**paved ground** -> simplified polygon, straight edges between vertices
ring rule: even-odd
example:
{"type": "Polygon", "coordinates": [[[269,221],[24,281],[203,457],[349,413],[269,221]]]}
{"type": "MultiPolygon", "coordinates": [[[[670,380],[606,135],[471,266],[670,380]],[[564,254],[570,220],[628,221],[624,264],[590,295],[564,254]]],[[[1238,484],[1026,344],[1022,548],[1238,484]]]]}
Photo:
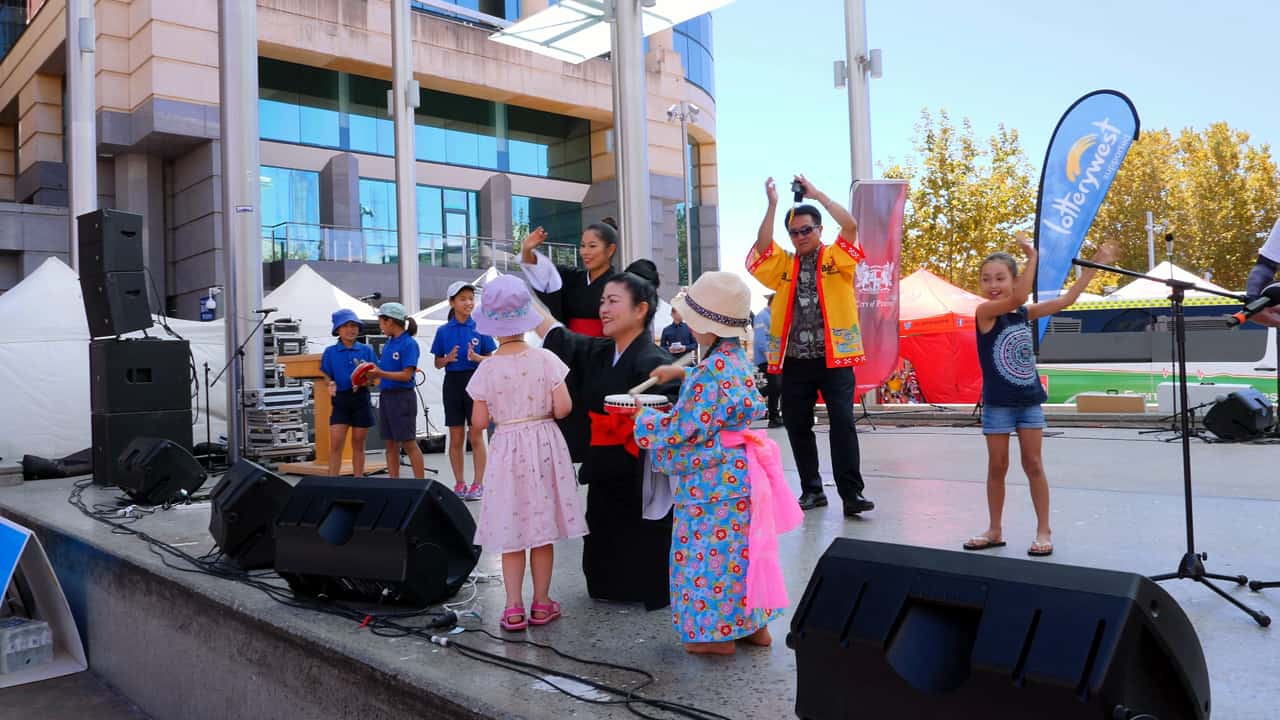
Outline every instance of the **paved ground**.
{"type": "MultiPolygon", "coordinates": [[[[1151,574],[1175,570],[1185,543],[1179,446],[1130,429],[1066,428],[1045,440],[1045,457],[1052,490],[1056,552],[1051,561],[1151,574]]],[[[834,505],[810,512],[803,528],[782,538],[781,548],[791,598],[798,599],[817,560],[833,538],[841,536],[952,549],[985,526],[985,446],[976,428],[870,428],[862,424],[863,470],[878,510],[857,521],[842,518],[833,488],[827,488],[834,505]]],[[[565,605],[565,619],[530,635],[572,653],[644,667],[658,677],[648,692],[738,717],[778,718],[794,716],[795,656],[782,644],[787,621],[774,626],[777,643],[770,649],[743,649],[735,658],[693,658],[682,652],[665,612],[645,613],[637,606],[596,603],[587,598],[579,566],[580,542],[558,545],[553,595],[565,605]]],[[[210,578],[183,576],[204,593],[294,631],[313,633],[326,644],[412,679],[523,718],[628,717],[624,709],[590,706],[566,699],[535,680],[489,668],[417,640],[388,640],[355,631],[344,622],[278,606],[246,589],[210,578]]],[[[1212,445],[1193,443],[1198,548],[1208,552],[1211,571],[1280,579],[1276,540],[1280,535],[1280,484],[1275,482],[1280,445],[1212,445]]],[[[1271,635],[1222,600],[1192,583],[1181,581],[1163,584],[1191,617],[1203,644],[1211,676],[1215,717],[1244,720],[1270,718],[1279,699],[1280,649],[1271,635]]],[[[47,481],[0,489],[0,503],[51,519],[139,563],[157,564],[137,542],[97,528],[65,504],[66,481],[47,481]]],[[[207,508],[195,506],[145,518],[148,531],[194,551],[207,548],[207,508]]],[[[1009,547],[995,552],[1020,559],[1033,536],[1034,519],[1014,450],[1005,526],[1009,547]]],[[[496,580],[477,585],[478,618],[466,624],[496,631],[504,593],[496,580]]],[[[566,663],[536,649],[504,647],[478,636],[465,636],[473,643],[511,655],[566,668],[566,663]]],[[[1232,587],[1229,591],[1280,620],[1280,590],[1260,594],[1232,587]]],[[[497,557],[484,556],[479,571],[496,575],[497,557]]],[[[428,458],[451,484],[443,455],[428,458]]],[[[618,684],[627,676],[605,671],[594,675],[618,684]]],[[[109,497],[93,490],[85,496],[92,501],[109,497]]],[[[788,456],[791,485],[799,486],[788,456]]],[[[820,449],[826,457],[826,435],[819,436],[820,449]]]]}

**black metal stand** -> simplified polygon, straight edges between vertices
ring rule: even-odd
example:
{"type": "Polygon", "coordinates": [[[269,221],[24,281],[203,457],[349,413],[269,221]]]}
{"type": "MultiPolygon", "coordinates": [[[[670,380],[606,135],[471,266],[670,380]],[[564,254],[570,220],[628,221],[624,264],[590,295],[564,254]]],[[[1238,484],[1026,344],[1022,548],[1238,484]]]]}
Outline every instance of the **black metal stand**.
{"type": "Polygon", "coordinates": [[[862,408],[862,414],[855,419],[854,425],[865,419],[871,427],[873,431],[877,430],[874,420],[869,411],[864,394],[860,399],[860,403],[862,408]]]}
{"type": "Polygon", "coordinates": [[[1271,623],[1269,615],[1249,607],[1214,584],[1209,580],[1221,580],[1243,585],[1250,584],[1246,575],[1229,576],[1207,572],[1204,565],[1208,553],[1197,552],[1195,546],[1189,421],[1190,413],[1185,354],[1186,338],[1184,307],[1185,291],[1192,289],[1214,292],[1186,281],[1158,278],[1114,267],[1077,259],[1074,264],[1129,276],[1149,279],[1166,285],[1171,289],[1170,297],[1174,321],[1174,329],[1178,368],[1178,387],[1184,492],[1186,539],[1186,552],[1182,557],[1176,572],[1151,576],[1151,580],[1158,582],[1175,579],[1188,579],[1200,583],[1248,615],[1261,626],[1266,627],[1271,623]]]}
{"type": "Polygon", "coordinates": [[[211,439],[211,427],[210,404],[211,400],[210,389],[210,367],[207,361],[204,365],[205,400],[206,430],[205,463],[207,471],[212,471],[212,459],[209,450],[212,446],[211,439]]]}
{"type": "MultiPolygon", "coordinates": [[[[1275,338],[1274,344],[1276,357],[1277,393],[1277,398],[1280,399],[1280,327],[1273,331],[1275,338]]],[[[1264,589],[1280,587],[1280,581],[1255,581],[1249,583],[1250,590],[1259,591],[1264,589]]],[[[1280,437],[1280,421],[1273,426],[1272,437],[1280,437]]]]}
{"type": "MultiPolygon", "coordinates": [[[[216,384],[222,376],[234,363],[236,367],[233,376],[234,386],[242,393],[244,389],[243,384],[243,361],[245,348],[257,332],[262,328],[273,309],[265,311],[259,311],[261,316],[258,322],[248,335],[244,338],[229,361],[216,375],[211,384],[216,384]]],[[[241,416],[240,428],[244,428],[243,415],[243,400],[237,396],[234,403],[236,407],[228,407],[228,422],[231,418],[229,413],[234,412],[241,416]]],[[[245,438],[242,432],[237,439],[236,458],[243,457],[245,448],[245,438]]],[[[227,318],[225,322],[231,322],[232,318],[227,318]]],[[[230,451],[227,457],[230,461],[230,451]]]]}

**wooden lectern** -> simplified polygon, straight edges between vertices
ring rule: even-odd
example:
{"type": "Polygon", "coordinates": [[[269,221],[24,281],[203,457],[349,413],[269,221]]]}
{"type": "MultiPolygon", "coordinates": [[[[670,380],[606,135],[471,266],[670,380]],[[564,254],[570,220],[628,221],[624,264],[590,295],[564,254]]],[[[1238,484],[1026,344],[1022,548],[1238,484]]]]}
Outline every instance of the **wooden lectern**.
{"type": "MultiPolygon", "coordinates": [[[[283,464],[279,468],[281,472],[291,474],[328,476],[329,440],[329,420],[332,404],[325,378],[320,369],[321,354],[305,354],[307,355],[278,356],[278,362],[284,366],[286,377],[311,380],[314,405],[314,422],[316,457],[315,461],[283,464]]],[[[348,439],[343,448],[342,461],[339,475],[353,475],[350,433],[348,439]]],[[[366,458],[365,473],[370,474],[386,470],[385,461],[366,458]]]]}

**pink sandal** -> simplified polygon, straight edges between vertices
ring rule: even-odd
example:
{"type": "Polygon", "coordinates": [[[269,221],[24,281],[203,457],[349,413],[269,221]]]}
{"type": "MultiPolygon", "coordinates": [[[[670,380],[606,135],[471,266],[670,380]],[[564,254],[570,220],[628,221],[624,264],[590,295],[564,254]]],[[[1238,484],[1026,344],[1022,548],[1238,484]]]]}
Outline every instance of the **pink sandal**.
{"type": "Polygon", "coordinates": [[[531,604],[531,615],[528,620],[529,624],[537,626],[546,625],[557,619],[561,616],[561,607],[558,602],[552,601],[546,604],[535,602],[531,604]],[[540,618],[534,615],[541,612],[543,616],[540,618]]]}
{"type": "Polygon", "coordinates": [[[526,629],[530,623],[525,609],[521,606],[513,606],[505,609],[499,624],[503,630],[515,632],[526,629]],[[519,621],[511,621],[512,617],[518,617],[519,621]]]}

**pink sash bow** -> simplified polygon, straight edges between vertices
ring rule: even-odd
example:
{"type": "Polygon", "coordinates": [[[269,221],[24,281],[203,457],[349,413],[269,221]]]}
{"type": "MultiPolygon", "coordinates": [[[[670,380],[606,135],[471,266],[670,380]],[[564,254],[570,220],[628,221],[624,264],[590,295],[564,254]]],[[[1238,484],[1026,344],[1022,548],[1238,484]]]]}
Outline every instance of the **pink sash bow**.
{"type": "Polygon", "coordinates": [[[748,609],[784,608],[789,604],[779,557],[778,535],[791,531],[801,524],[804,514],[785,482],[778,445],[761,431],[720,431],[723,448],[743,447],[746,452],[751,489],[751,506],[746,585],[746,599],[748,609]]]}

